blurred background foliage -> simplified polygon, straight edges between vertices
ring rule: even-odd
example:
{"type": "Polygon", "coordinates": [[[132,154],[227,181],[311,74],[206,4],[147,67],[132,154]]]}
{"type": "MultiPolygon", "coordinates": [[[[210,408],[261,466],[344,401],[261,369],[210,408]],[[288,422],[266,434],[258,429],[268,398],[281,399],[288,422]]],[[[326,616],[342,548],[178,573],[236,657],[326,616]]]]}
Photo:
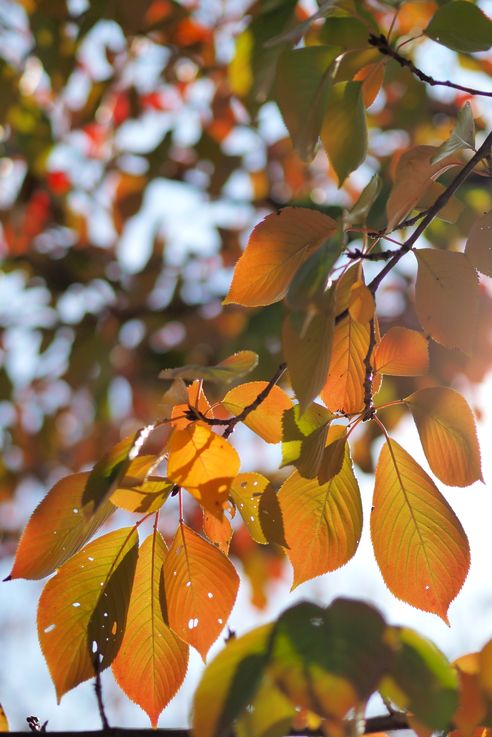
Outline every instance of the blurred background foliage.
{"type": "MultiPolygon", "coordinates": [[[[449,134],[467,95],[429,89],[392,60],[384,66],[384,86],[369,109],[369,157],[341,190],[322,150],[308,165],[295,154],[275,101],[275,63],[292,39],[265,47],[265,42],[295,27],[318,10],[314,0],[215,0],[179,2],[171,0],[0,0],[0,327],[0,555],[11,555],[27,512],[18,505],[27,483],[39,494],[62,475],[89,466],[119,438],[158,417],[162,386],[157,377],[161,369],[188,363],[215,363],[238,349],[253,349],[261,355],[254,379],[270,378],[280,360],[281,308],[277,305],[259,311],[221,305],[235,264],[254,224],[267,214],[289,203],[312,207],[337,217],[354,203],[374,172],[381,174],[383,187],[370,213],[369,225],[377,230],[385,225],[384,209],[398,155],[412,144],[440,144],[449,134]]],[[[378,61],[378,52],[367,45],[366,29],[387,33],[391,25],[400,43],[418,35],[438,8],[437,2],[388,2],[340,0],[333,14],[359,19],[344,41],[355,75],[361,47],[378,61]]],[[[429,377],[385,379],[385,400],[401,396],[432,382],[471,388],[482,381],[492,362],[492,299],[483,285],[478,342],[472,359],[433,344],[429,377]]],[[[476,215],[492,207],[483,177],[476,174],[460,189],[454,222],[436,220],[425,235],[434,247],[459,248],[476,215]]],[[[404,262],[377,293],[383,333],[394,323],[419,328],[413,309],[411,267],[404,262]]],[[[265,581],[281,572],[279,552],[257,547],[239,527],[232,548],[252,580],[253,599],[259,607],[265,605],[265,581]]],[[[458,71],[480,87],[492,70],[488,55],[463,56],[446,50],[448,76],[458,71]]],[[[374,423],[359,434],[353,447],[354,461],[366,472],[373,471],[371,448],[379,430],[374,423]]],[[[334,42],[323,15],[310,26],[308,44],[334,42]]],[[[425,61],[431,42],[418,40],[404,45],[401,52],[425,61]]],[[[487,128],[486,104],[471,100],[478,131],[487,128]]],[[[401,407],[385,413],[388,428],[399,422],[401,407]]],[[[257,440],[256,467],[269,463],[257,440]]],[[[189,521],[199,527],[200,521],[189,505],[189,521]]],[[[350,246],[361,246],[357,234],[349,235],[350,246]]]]}

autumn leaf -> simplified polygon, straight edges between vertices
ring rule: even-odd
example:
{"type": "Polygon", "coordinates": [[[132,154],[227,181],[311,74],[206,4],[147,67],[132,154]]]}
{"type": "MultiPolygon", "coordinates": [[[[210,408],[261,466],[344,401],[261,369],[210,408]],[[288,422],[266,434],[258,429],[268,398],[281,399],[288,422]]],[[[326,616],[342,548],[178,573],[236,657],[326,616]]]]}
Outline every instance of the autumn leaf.
{"type": "Polygon", "coordinates": [[[474,333],[478,317],[478,306],[479,294],[477,273],[463,253],[426,249],[419,249],[414,252],[418,263],[418,270],[416,282],[416,309],[419,320],[424,330],[435,340],[448,348],[458,348],[467,354],[471,353],[474,342],[474,333]]]}
{"type": "Polygon", "coordinates": [[[328,482],[341,471],[344,461],[347,442],[347,428],[340,425],[331,425],[328,431],[325,448],[324,448],[318,470],[317,476],[319,484],[322,485],[328,482]]]}
{"type": "Polygon", "coordinates": [[[97,657],[99,671],[109,667],[116,656],[123,638],[138,552],[138,536],[135,527],[120,529],[105,535],[92,542],[60,567],[56,575],[47,582],[40,597],[38,612],[38,637],[56,690],[58,702],[67,691],[95,675],[95,661],[97,657]]]}
{"type": "Polygon", "coordinates": [[[203,531],[206,536],[224,555],[228,555],[231,542],[234,531],[228,518],[224,513],[222,520],[219,520],[218,518],[204,510],[203,515],[203,531]]]}
{"type": "Polygon", "coordinates": [[[153,727],[157,726],[157,721],[162,710],[173,697],[181,685],[185,677],[188,663],[188,646],[169,629],[164,619],[166,606],[162,578],[162,567],[167,554],[166,546],[161,534],[156,531],[141,544],[135,575],[135,579],[130,599],[125,630],[119,651],[112,665],[112,669],[117,682],[124,692],[148,714],[153,727]]]}
{"type": "Polygon", "coordinates": [[[1,704],[0,705],[0,732],[8,732],[9,730],[9,725],[7,717],[3,708],[1,704]]]}
{"type": "Polygon", "coordinates": [[[99,507],[95,514],[90,515],[88,508],[84,512],[83,496],[90,473],[86,472],[67,476],[56,483],[40,503],[32,515],[20,539],[10,578],[42,579],[58,568],[83,546],[116,509],[111,502],[107,501],[99,507]]]}
{"type": "Polygon", "coordinates": [[[174,430],[169,443],[169,455],[167,473],[172,482],[187,489],[205,508],[220,519],[232,480],[239,473],[240,459],[235,449],[222,437],[216,434],[207,425],[191,424],[183,430],[174,430]]]}
{"type": "Polygon", "coordinates": [[[321,392],[321,398],[328,408],[333,412],[339,411],[350,414],[360,411],[364,405],[364,387],[365,369],[364,360],[367,354],[370,338],[370,331],[369,324],[364,324],[355,320],[349,315],[336,325],[332,345],[332,355],[326,382],[321,392]]]}
{"type": "Polygon", "coordinates": [[[305,581],[338,568],[346,563],[354,554],[357,549],[362,529],[362,509],[359,487],[354,474],[347,444],[346,443],[343,464],[340,472],[324,484],[320,484],[317,479],[305,479],[296,470],[281,486],[278,496],[287,544],[287,553],[294,570],[293,589],[305,581]]]}
{"type": "Polygon", "coordinates": [[[268,658],[268,643],[273,625],[267,624],[253,630],[240,638],[229,640],[225,647],[207,667],[194,694],[192,714],[193,718],[192,732],[195,737],[226,737],[230,732],[230,726],[253,698],[259,686],[268,658]]]}
{"type": "Polygon", "coordinates": [[[411,411],[416,424],[426,457],[433,472],[443,483],[452,486],[467,486],[478,480],[483,480],[481,471],[480,450],[477,438],[474,418],[471,410],[465,399],[457,392],[447,387],[429,387],[418,391],[405,398],[405,403],[411,411]]]}
{"type": "Polygon", "coordinates": [[[312,478],[317,475],[325,444],[329,425],[333,418],[332,414],[321,405],[313,402],[302,415],[298,404],[291,409],[285,412],[283,418],[282,466],[294,464],[303,477],[312,478]]]}
{"type": "Polygon", "coordinates": [[[215,641],[224,627],[235,601],[239,584],[239,578],[232,564],[218,549],[181,522],[164,563],[163,570],[168,623],[174,632],[184,641],[196,648],[204,660],[210,647],[215,641]]]}
{"type": "Polygon", "coordinates": [[[174,483],[165,478],[155,477],[149,477],[147,480],[140,483],[127,486],[121,485],[113,492],[110,498],[111,503],[115,506],[130,512],[147,514],[159,510],[167,500],[171,493],[174,487],[174,483]]]}
{"type": "Polygon", "coordinates": [[[137,455],[146,433],[147,429],[138,432],[123,439],[102,457],[95,465],[88,477],[82,497],[82,506],[86,515],[96,512],[100,506],[106,502],[117,487],[119,481],[126,474],[131,462],[137,455]]]}
{"type": "Polygon", "coordinates": [[[192,364],[176,368],[170,368],[162,370],[159,374],[159,378],[169,382],[169,387],[174,380],[179,379],[190,381],[201,379],[209,381],[213,383],[229,383],[234,380],[243,376],[252,371],[258,365],[258,355],[252,351],[244,350],[236,353],[228,357],[214,366],[204,366],[192,364]]]}
{"type": "Polygon", "coordinates": [[[385,333],[375,348],[373,354],[373,364],[376,371],[384,375],[403,376],[414,376],[425,374],[428,369],[428,343],[424,336],[417,331],[400,326],[394,326],[385,333]]]}
{"type": "Polygon", "coordinates": [[[373,506],[371,517],[371,533],[375,556],[386,584],[394,595],[419,609],[437,614],[447,623],[447,612],[449,605],[461,589],[469,569],[470,559],[468,540],[458,519],[429,476],[395,440],[388,440],[383,447],[376,470],[373,506]]]}
{"type": "Polygon", "coordinates": [[[484,214],[475,220],[469,232],[465,248],[465,254],[476,269],[490,277],[492,274],[492,211],[484,214]]]}
{"type": "Polygon", "coordinates": [[[336,223],[332,218],[317,211],[305,208],[286,207],[275,214],[269,215],[253,230],[245,250],[236,265],[231,286],[224,304],[235,303],[251,307],[267,305],[281,300],[285,295],[291,281],[301,264],[331,236],[336,232],[336,223]]]}
{"type": "Polygon", "coordinates": [[[251,701],[240,715],[235,724],[235,734],[239,737],[283,737],[289,733],[294,719],[298,712],[294,706],[273,682],[271,678],[265,675],[257,691],[251,701]]]}
{"type": "Polygon", "coordinates": [[[279,545],[286,545],[281,511],[277,494],[268,479],[260,473],[240,473],[232,483],[230,491],[231,497],[245,523],[252,538],[259,544],[275,543],[279,545]]]}
{"type": "MultiPolygon", "coordinates": [[[[276,385],[271,388],[267,396],[256,409],[249,413],[244,422],[247,426],[267,442],[272,443],[279,443],[282,438],[282,413],[292,407],[292,401],[281,388],[276,385]]],[[[246,406],[250,405],[267,386],[267,382],[257,381],[239,385],[230,390],[221,401],[224,406],[233,415],[239,415],[246,406]]]]}
{"type": "Polygon", "coordinates": [[[486,713],[486,701],[480,685],[480,653],[471,653],[460,657],[453,662],[459,681],[459,687],[458,706],[453,716],[453,722],[464,737],[471,737],[476,726],[480,724],[486,713]]]}
{"type": "Polygon", "coordinates": [[[371,292],[362,280],[357,280],[351,288],[349,298],[349,312],[352,319],[361,323],[368,323],[374,317],[375,309],[375,303],[374,298],[371,292]]]}
{"type": "Polygon", "coordinates": [[[191,419],[186,415],[191,408],[198,411],[209,419],[215,417],[210,404],[204,392],[201,379],[196,379],[192,384],[187,387],[187,398],[186,403],[180,403],[173,406],[171,413],[172,426],[180,430],[187,428],[189,424],[195,421],[201,424],[201,420],[191,419]]]}

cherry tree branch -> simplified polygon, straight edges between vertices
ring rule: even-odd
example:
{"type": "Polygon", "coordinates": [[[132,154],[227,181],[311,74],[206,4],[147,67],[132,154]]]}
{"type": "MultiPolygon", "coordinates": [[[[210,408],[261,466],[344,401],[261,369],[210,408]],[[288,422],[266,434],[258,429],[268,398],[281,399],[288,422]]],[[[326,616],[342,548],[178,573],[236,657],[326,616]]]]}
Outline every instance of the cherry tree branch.
{"type": "Polygon", "coordinates": [[[399,54],[395,49],[391,47],[387,38],[384,34],[376,35],[371,33],[368,40],[370,45],[374,46],[380,53],[393,59],[401,66],[408,69],[419,79],[423,82],[431,86],[441,86],[458,90],[472,95],[492,97],[492,90],[490,92],[455,83],[449,80],[437,80],[424,72],[420,69],[409,59],[399,54]]]}

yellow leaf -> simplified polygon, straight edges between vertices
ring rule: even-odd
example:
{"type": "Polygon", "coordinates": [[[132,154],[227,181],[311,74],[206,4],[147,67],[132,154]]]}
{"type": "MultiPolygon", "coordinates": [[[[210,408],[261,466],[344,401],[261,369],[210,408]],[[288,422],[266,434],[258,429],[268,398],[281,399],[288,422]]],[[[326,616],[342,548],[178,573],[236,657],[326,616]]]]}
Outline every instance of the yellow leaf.
{"type": "Polygon", "coordinates": [[[450,603],[460,591],[469,569],[470,559],[468,540],[458,519],[431,479],[406,451],[393,440],[388,440],[383,447],[376,469],[374,497],[371,518],[371,533],[375,556],[386,584],[394,595],[419,609],[437,614],[447,623],[447,611],[450,603]]]}
{"type": "Polygon", "coordinates": [[[387,229],[391,230],[400,222],[415,208],[423,193],[430,183],[452,166],[462,165],[464,161],[458,156],[453,154],[433,164],[432,160],[439,147],[424,145],[420,145],[410,149],[401,156],[397,165],[394,184],[387,203],[387,216],[388,220],[387,229]]]}
{"type": "Polygon", "coordinates": [[[480,654],[476,653],[472,653],[456,659],[453,664],[455,666],[459,680],[459,700],[458,707],[453,717],[453,722],[456,726],[463,737],[471,737],[476,726],[479,725],[486,712],[486,705],[484,697],[481,691],[479,675],[480,665],[480,654]]]}
{"type": "Polygon", "coordinates": [[[234,728],[236,737],[283,737],[289,733],[293,720],[297,713],[296,708],[274,684],[269,676],[265,675],[254,697],[235,723],[234,728]]]}
{"type": "MultiPolygon", "coordinates": [[[[282,389],[274,385],[268,395],[255,410],[248,415],[244,422],[248,427],[269,443],[279,443],[282,438],[282,416],[284,411],[292,407],[292,401],[282,389]]],[[[244,408],[252,403],[268,384],[263,381],[245,383],[235,387],[228,392],[223,399],[222,403],[226,409],[234,415],[240,414],[244,408]]]]}
{"type": "Polygon", "coordinates": [[[239,577],[230,561],[214,546],[181,522],[163,566],[164,582],[168,621],[169,625],[180,638],[197,649],[204,660],[210,647],[215,641],[224,627],[234,604],[239,586],[239,577]]]}
{"type": "Polygon", "coordinates": [[[4,710],[1,704],[0,705],[0,732],[8,732],[9,730],[9,724],[4,710]]]}
{"type": "Polygon", "coordinates": [[[352,287],[350,291],[349,302],[349,312],[352,319],[362,323],[367,323],[373,318],[375,310],[375,305],[374,298],[371,292],[362,280],[358,280],[352,287]]]}
{"type": "Polygon", "coordinates": [[[282,516],[277,495],[269,480],[259,473],[242,473],[237,476],[232,483],[230,493],[232,499],[245,523],[252,538],[258,543],[262,544],[275,543],[281,545],[285,544],[282,516]]]}
{"type": "Polygon", "coordinates": [[[477,273],[463,253],[441,251],[430,249],[419,249],[414,252],[418,262],[418,270],[416,282],[416,309],[419,320],[424,330],[435,340],[448,348],[458,348],[466,354],[470,354],[473,346],[475,328],[477,323],[479,294],[477,273]]]}
{"type": "Polygon", "coordinates": [[[424,336],[419,332],[400,326],[396,326],[389,329],[374,349],[373,358],[373,364],[376,371],[384,375],[403,376],[414,376],[425,374],[428,369],[428,343],[424,336]]]}
{"type": "Polygon", "coordinates": [[[345,427],[338,425],[332,425],[328,431],[325,449],[324,449],[318,470],[318,481],[320,485],[325,484],[340,472],[345,458],[347,439],[347,432],[345,427]]]}
{"type": "Polygon", "coordinates": [[[273,625],[267,624],[253,630],[240,638],[229,640],[225,647],[207,667],[197,688],[194,695],[192,712],[193,718],[192,732],[195,737],[219,737],[230,733],[230,726],[255,695],[267,661],[268,643],[273,625]]]}
{"type": "Polygon", "coordinates": [[[116,656],[122,641],[138,551],[138,536],[134,527],[120,529],[103,536],[91,543],[65,563],[46,584],[40,597],[38,611],[38,635],[42,650],[55,686],[58,700],[68,691],[80,683],[94,676],[96,657],[99,671],[109,667],[116,656]]]}
{"type": "Polygon", "coordinates": [[[339,411],[349,414],[357,412],[363,409],[364,401],[365,358],[369,347],[370,335],[369,324],[363,324],[355,320],[349,315],[340,322],[335,328],[332,346],[332,355],[326,383],[321,392],[322,399],[326,405],[332,412],[339,411]]]}
{"type": "Polygon", "coordinates": [[[240,467],[240,459],[235,449],[223,438],[215,433],[206,425],[192,424],[182,430],[174,430],[169,443],[168,477],[176,484],[185,488],[209,511],[217,517],[222,518],[224,504],[227,499],[230,486],[240,467]]]}
{"type": "Polygon", "coordinates": [[[167,554],[166,545],[161,535],[156,531],[146,539],[140,548],[123,640],[117,656],[112,665],[112,669],[117,682],[126,695],[146,711],[154,728],[162,710],[173,697],[181,685],[186,674],[188,662],[188,646],[170,630],[164,619],[165,603],[162,581],[162,567],[167,554]]]}
{"type": "Polygon", "coordinates": [[[104,502],[93,516],[89,514],[92,502],[84,507],[82,499],[90,472],[69,475],[57,482],[40,503],[31,517],[20,539],[10,578],[42,579],[58,568],[84,545],[116,509],[110,501],[104,502]]]}
{"type": "Polygon", "coordinates": [[[492,211],[484,214],[476,220],[471,227],[465,249],[465,254],[474,266],[482,273],[492,277],[492,211]]]}
{"type": "Polygon", "coordinates": [[[346,444],[342,469],[329,481],[322,485],[315,479],[305,479],[296,471],[286,480],[280,489],[278,497],[284,526],[287,545],[287,553],[294,570],[293,588],[305,581],[344,565],[354,554],[358,546],[362,528],[362,509],[359,488],[353,472],[348,446],[346,444]]]}
{"type": "Polygon", "coordinates": [[[275,214],[269,215],[253,230],[245,250],[236,265],[231,286],[224,304],[235,303],[250,307],[263,306],[281,300],[285,295],[292,279],[301,265],[316,250],[336,231],[336,222],[328,216],[314,210],[303,208],[286,207],[275,214]]]}
{"type": "Polygon", "coordinates": [[[478,480],[482,480],[480,453],[473,414],[465,399],[456,391],[443,387],[431,387],[420,390],[405,398],[405,402],[411,411],[415,421],[426,457],[433,472],[446,485],[465,487],[478,480]]]}
{"type": "Polygon", "coordinates": [[[117,507],[133,513],[143,513],[147,514],[156,511],[161,508],[168,498],[174,487],[174,483],[165,478],[151,477],[147,480],[127,487],[122,485],[114,491],[110,498],[111,503],[117,507]]]}

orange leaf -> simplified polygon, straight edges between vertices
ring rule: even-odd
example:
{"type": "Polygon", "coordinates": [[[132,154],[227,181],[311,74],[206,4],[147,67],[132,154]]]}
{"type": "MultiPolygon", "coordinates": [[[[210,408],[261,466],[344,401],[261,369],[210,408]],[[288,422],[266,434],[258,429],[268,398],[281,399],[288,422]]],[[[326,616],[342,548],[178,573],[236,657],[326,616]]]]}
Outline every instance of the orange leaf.
{"type": "Polygon", "coordinates": [[[335,328],[332,346],[332,355],[326,383],[321,392],[321,398],[331,412],[340,411],[350,414],[360,411],[364,404],[364,387],[365,369],[364,360],[368,350],[370,337],[369,324],[363,324],[356,321],[349,315],[340,322],[335,328]]]}
{"type": "Polygon", "coordinates": [[[420,332],[399,326],[390,328],[375,348],[373,355],[373,362],[375,370],[381,374],[397,376],[414,376],[425,374],[428,369],[428,342],[420,332]]]}
{"type": "Polygon", "coordinates": [[[233,534],[233,530],[229,519],[224,515],[221,521],[214,516],[210,514],[205,510],[203,514],[203,531],[206,536],[224,555],[228,555],[229,549],[233,534]]]}
{"type": "Polygon", "coordinates": [[[354,283],[350,291],[349,300],[349,312],[352,319],[362,323],[367,323],[373,318],[375,310],[375,305],[374,298],[371,292],[361,279],[354,283]]]}
{"type": "Polygon", "coordinates": [[[197,649],[204,660],[210,647],[215,641],[224,627],[235,601],[239,584],[239,577],[230,561],[213,545],[205,540],[181,522],[163,567],[168,620],[169,625],[180,638],[197,649]]]}
{"type": "Polygon", "coordinates": [[[10,578],[40,579],[48,575],[58,568],[84,545],[116,509],[109,501],[102,504],[93,516],[85,514],[82,498],[90,472],[69,475],[57,482],[40,503],[29,520],[20,540],[10,578]]]}
{"type": "Polygon", "coordinates": [[[174,429],[169,446],[170,451],[167,470],[168,476],[174,483],[184,487],[209,511],[221,519],[224,503],[227,499],[229,488],[240,467],[240,459],[235,449],[223,438],[215,433],[206,425],[192,424],[182,430],[174,429]]]}
{"type": "Polygon", "coordinates": [[[492,277],[492,211],[484,214],[475,221],[470,229],[467,242],[465,248],[465,254],[476,268],[482,273],[492,277]]]}
{"type": "Polygon", "coordinates": [[[362,509],[359,488],[353,472],[348,446],[345,445],[344,461],[341,471],[325,484],[320,485],[317,479],[305,479],[296,471],[285,481],[279,491],[279,500],[288,548],[287,553],[294,570],[293,588],[305,581],[338,568],[347,562],[355,554],[362,530],[362,509]]]}
{"type": "Polygon", "coordinates": [[[138,536],[135,528],[123,528],[98,538],[64,564],[46,584],[40,597],[38,611],[38,635],[43,653],[56,689],[58,702],[67,691],[95,675],[94,661],[97,657],[99,670],[109,667],[116,656],[122,640],[138,552],[138,536]]]}
{"type": "Polygon", "coordinates": [[[480,687],[479,674],[480,666],[478,653],[472,653],[459,658],[452,664],[455,666],[459,679],[459,702],[458,707],[453,717],[453,722],[456,726],[463,737],[471,737],[476,726],[479,725],[486,712],[486,704],[480,687]]]}
{"type": "Polygon", "coordinates": [[[263,306],[280,300],[286,295],[289,284],[303,262],[336,231],[336,222],[328,216],[314,210],[303,208],[286,207],[275,214],[269,215],[253,230],[245,250],[236,265],[231,286],[224,304],[235,303],[250,307],[263,306]]]}
{"type": "Polygon", "coordinates": [[[424,330],[436,341],[448,348],[457,348],[467,354],[471,353],[474,341],[474,333],[477,322],[479,293],[477,273],[464,254],[431,249],[419,249],[414,252],[418,262],[418,270],[415,289],[416,309],[419,320],[424,330]]]}
{"type": "Polygon", "coordinates": [[[385,65],[383,61],[378,63],[367,65],[353,78],[357,80],[362,80],[362,92],[365,108],[369,107],[373,103],[383,84],[384,80],[385,65]]]}
{"type": "Polygon", "coordinates": [[[162,580],[162,565],[168,553],[162,536],[156,531],[141,544],[135,575],[135,579],[130,600],[126,625],[122,643],[112,667],[117,682],[124,692],[148,714],[153,727],[157,726],[157,721],[162,710],[173,697],[181,685],[186,674],[188,662],[188,646],[171,631],[164,619],[166,605],[164,595],[162,580]]]}
{"type": "Polygon", "coordinates": [[[133,513],[143,513],[148,514],[156,511],[161,508],[168,498],[174,488],[174,484],[169,479],[157,477],[151,477],[147,480],[127,487],[122,485],[113,492],[110,498],[111,503],[117,507],[133,513]]]}
{"type": "Polygon", "coordinates": [[[325,447],[321,459],[317,475],[319,484],[322,485],[329,481],[341,471],[345,456],[347,440],[347,432],[345,427],[338,425],[332,425],[329,429],[325,447]]]}
{"type": "Polygon", "coordinates": [[[8,732],[9,730],[9,724],[4,710],[1,704],[0,705],[0,732],[8,732]]]}
{"type": "Polygon", "coordinates": [[[253,540],[261,544],[275,543],[279,545],[285,545],[282,516],[277,495],[269,480],[259,473],[242,473],[235,478],[232,484],[230,492],[232,499],[243,519],[253,540]]]}
{"type": "Polygon", "coordinates": [[[426,457],[433,472],[446,485],[465,487],[478,480],[483,480],[481,471],[480,450],[478,443],[474,418],[471,409],[463,397],[456,391],[443,387],[431,387],[420,390],[405,398],[405,404],[409,407],[415,421],[426,457]]]}
{"type": "MultiPolygon", "coordinates": [[[[279,443],[282,438],[282,416],[284,411],[292,407],[292,401],[282,389],[274,385],[268,395],[255,410],[248,415],[244,422],[248,427],[269,443],[279,443]]],[[[267,386],[267,382],[257,381],[239,385],[229,391],[221,401],[225,408],[234,415],[240,414],[244,408],[253,402],[260,393],[267,386]]]]}
{"type": "Polygon", "coordinates": [[[406,451],[393,440],[388,440],[383,447],[376,470],[374,497],[371,519],[371,533],[375,556],[386,584],[395,596],[420,609],[437,614],[447,623],[447,612],[449,605],[461,588],[468,572],[470,561],[469,547],[466,535],[458,519],[431,479],[406,451]]]}

